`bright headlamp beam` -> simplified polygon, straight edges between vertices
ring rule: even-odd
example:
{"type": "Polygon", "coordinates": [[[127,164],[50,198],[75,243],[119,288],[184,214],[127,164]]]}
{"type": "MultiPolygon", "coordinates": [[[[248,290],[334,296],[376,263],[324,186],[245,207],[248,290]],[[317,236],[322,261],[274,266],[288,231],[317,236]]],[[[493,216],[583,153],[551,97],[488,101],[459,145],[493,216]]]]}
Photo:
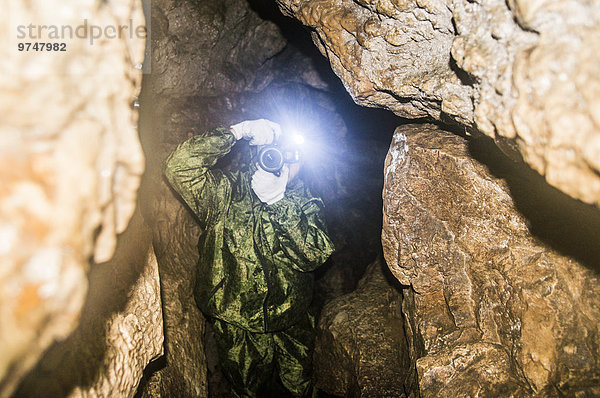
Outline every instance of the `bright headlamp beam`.
{"type": "Polygon", "coordinates": [[[294,134],[292,138],[293,142],[297,145],[302,145],[305,141],[304,137],[302,135],[298,134],[294,134]]]}

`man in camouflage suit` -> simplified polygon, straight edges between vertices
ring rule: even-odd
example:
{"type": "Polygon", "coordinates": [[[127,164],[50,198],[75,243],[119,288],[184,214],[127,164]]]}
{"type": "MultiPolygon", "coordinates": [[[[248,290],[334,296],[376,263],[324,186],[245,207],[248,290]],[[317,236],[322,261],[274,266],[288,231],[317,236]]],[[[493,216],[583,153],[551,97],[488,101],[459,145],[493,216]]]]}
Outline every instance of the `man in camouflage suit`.
{"type": "Polygon", "coordinates": [[[323,201],[312,196],[300,179],[295,178],[299,165],[284,166],[280,176],[265,172],[253,162],[245,170],[225,171],[214,167],[218,159],[227,154],[239,139],[250,139],[250,145],[260,146],[269,144],[280,135],[280,127],[275,123],[262,119],[239,123],[229,128],[218,128],[184,142],[167,158],[165,174],[170,183],[196,215],[204,231],[199,240],[198,276],[195,288],[196,302],[205,315],[213,319],[216,341],[222,368],[238,396],[256,396],[271,379],[274,369],[278,369],[281,382],[295,396],[304,396],[311,393],[311,362],[314,334],[314,321],[307,311],[312,298],[313,276],[311,272],[327,260],[333,249],[322,215],[323,201]]]}

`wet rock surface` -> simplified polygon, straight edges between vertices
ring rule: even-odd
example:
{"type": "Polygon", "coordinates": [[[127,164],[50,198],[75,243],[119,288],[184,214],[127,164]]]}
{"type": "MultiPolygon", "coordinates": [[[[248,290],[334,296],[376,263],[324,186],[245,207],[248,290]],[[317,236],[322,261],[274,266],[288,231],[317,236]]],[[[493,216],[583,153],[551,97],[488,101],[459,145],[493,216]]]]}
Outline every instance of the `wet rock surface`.
{"type": "Polygon", "coordinates": [[[599,394],[600,368],[598,346],[600,311],[600,255],[596,243],[600,236],[600,216],[595,208],[573,200],[544,184],[537,174],[509,161],[486,140],[467,140],[431,125],[409,125],[397,129],[386,161],[385,172],[383,247],[388,266],[400,282],[411,287],[406,293],[403,301],[412,361],[418,371],[421,396],[457,395],[514,396],[594,396],[599,394]]]}
{"type": "Polygon", "coordinates": [[[398,283],[389,273],[382,261],[378,259],[368,267],[364,277],[360,280],[356,289],[352,293],[335,298],[324,306],[317,327],[314,361],[314,377],[316,387],[330,394],[347,397],[402,397],[416,394],[416,372],[409,372],[410,361],[401,310],[401,294],[398,283]]]}
{"type": "Polygon", "coordinates": [[[277,0],[281,10],[313,29],[314,42],[330,63],[356,102],[362,105],[383,107],[407,118],[431,118],[460,125],[492,137],[507,154],[522,158],[551,184],[574,198],[600,207],[600,123],[598,119],[600,55],[596,50],[600,42],[600,4],[596,1],[568,0],[545,0],[540,2],[499,0],[480,2],[461,0],[403,1],[377,0],[277,0]]]}
{"type": "Polygon", "coordinates": [[[106,1],[99,3],[72,1],[61,2],[60,7],[45,1],[9,1],[4,3],[0,21],[3,27],[0,33],[0,112],[3,116],[0,127],[0,280],[0,396],[8,396],[51,344],[66,337],[75,329],[88,289],[87,273],[92,255],[99,263],[109,260],[115,250],[116,234],[124,231],[134,210],[137,189],[143,168],[143,157],[136,131],[137,114],[130,106],[140,89],[141,71],[134,67],[143,60],[144,39],[139,37],[97,41],[91,47],[86,40],[76,39],[68,42],[68,51],[59,54],[55,52],[17,51],[16,25],[38,24],[80,26],[84,15],[101,26],[125,24],[130,20],[143,28],[144,22],[140,1],[106,1]]]}

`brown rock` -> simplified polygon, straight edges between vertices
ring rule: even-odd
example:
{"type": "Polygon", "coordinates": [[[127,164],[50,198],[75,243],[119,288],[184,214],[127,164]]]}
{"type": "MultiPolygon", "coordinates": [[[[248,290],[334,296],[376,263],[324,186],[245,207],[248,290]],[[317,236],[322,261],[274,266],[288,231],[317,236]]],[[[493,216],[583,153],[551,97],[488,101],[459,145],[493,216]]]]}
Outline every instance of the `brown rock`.
{"type": "Polygon", "coordinates": [[[522,157],[552,185],[581,201],[600,206],[600,81],[600,53],[596,50],[600,44],[600,3],[580,0],[509,1],[427,0],[394,1],[386,0],[277,0],[281,10],[314,29],[314,42],[330,63],[356,102],[361,105],[382,107],[408,118],[430,117],[445,122],[452,121],[467,128],[473,128],[493,138],[499,147],[512,156],[522,157]]]}
{"type": "Polygon", "coordinates": [[[244,0],[226,0],[218,2],[195,1],[156,0],[152,2],[152,71],[155,92],[165,98],[182,99],[193,97],[212,97],[224,95],[232,96],[245,90],[268,83],[270,59],[285,47],[286,41],[273,23],[261,19],[244,0]],[[257,74],[259,70],[264,73],[257,74]]]}
{"type": "Polygon", "coordinates": [[[409,359],[404,331],[401,310],[401,295],[395,281],[389,281],[381,259],[370,265],[365,275],[354,292],[334,299],[324,307],[318,325],[314,361],[314,374],[316,387],[331,394],[348,397],[400,397],[409,392],[415,393],[416,380],[414,372],[409,371],[409,359]]]}
{"type": "Polygon", "coordinates": [[[65,340],[52,346],[45,354],[36,367],[24,380],[14,397],[27,397],[134,396],[144,369],[149,362],[163,354],[163,317],[157,263],[151,239],[153,234],[142,219],[140,212],[136,211],[126,232],[120,236],[114,258],[106,263],[94,265],[89,276],[89,292],[77,329],[65,340]]]}
{"type": "Polygon", "coordinates": [[[63,339],[75,328],[86,295],[89,258],[93,255],[97,261],[107,261],[114,251],[117,234],[125,229],[135,207],[136,192],[143,169],[143,157],[136,131],[137,113],[130,107],[140,89],[141,70],[134,68],[143,60],[144,38],[100,39],[92,45],[85,39],[64,40],[68,51],[17,51],[18,42],[36,42],[31,37],[18,40],[18,25],[36,24],[77,27],[83,23],[83,16],[102,26],[127,24],[130,18],[135,26],[145,26],[140,2],[107,1],[96,3],[71,0],[59,3],[43,1],[9,1],[4,3],[0,23],[4,27],[0,32],[0,137],[0,265],[0,396],[8,396],[24,375],[54,341],[63,339]]]}
{"type": "Polygon", "coordinates": [[[196,263],[198,259],[197,241],[200,231],[196,221],[185,206],[176,199],[164,182],[161,186],[162,192],[154,191],[153,207],[151,215],[153,222],[153,237],[158,261],[163,304],[165,331],[165,357],[162,362],[163,366],[151,376],[141,390],[144,397],[208,397],[206,360],[203,343],[205,320],[194,300],[193,289],[196,278],[196,263]]]}
{"type": "Polygon", "coordinates": [[[597,210],[570,199],[540,182],[536,175],[494,153],[494,147],[476,140],[468,144],[464,139],[430,125],[397,128],[385,166],[383,247],[387,262],[395,277],[412,288],[403,301],[403,310],[410,326],[413,357],[411,361],[417,366],[421,396],[529,396],[533,394],[571,396],[579,394],[597,395],[600,378],[599,348],[600,287],[598,275],[600,254],[596,243],[600,236],[600,216],[597,210]],[[567,255],[571,245],[579,245],[573,253],[588,252],[577,260],[567,255]],[[487,160],[490,170],[472,156],[487,160]],[[553,218],[560,220],[556,226],[550,222],[553,218]],[[502,173],[508,176],[506,180],[499,178],[502,173]],[[538,228],[538,236],[531,235],[538,228]]]}

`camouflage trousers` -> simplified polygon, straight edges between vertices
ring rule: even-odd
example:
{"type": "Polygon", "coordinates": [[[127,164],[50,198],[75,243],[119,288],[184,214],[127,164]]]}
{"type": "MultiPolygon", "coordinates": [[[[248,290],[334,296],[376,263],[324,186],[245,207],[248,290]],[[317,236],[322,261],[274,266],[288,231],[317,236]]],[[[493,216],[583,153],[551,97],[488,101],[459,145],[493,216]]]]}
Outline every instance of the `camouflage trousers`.
{"type": "Polygon", "coordinates": [[[284,387],[295,397],[311,396],[313,392],[311,377],[312,369],[312,357],[314,345],[314,319],[308,313],[305,320],[285,330],[271,333],[254,333],[214,318],[214,330],[218,353],[222,370],[225,375],[232,385],[234,392],[241,397],[253,397],[264,396],[266,390],[273,377],[273,372],[277,372],[284,387]]]}

